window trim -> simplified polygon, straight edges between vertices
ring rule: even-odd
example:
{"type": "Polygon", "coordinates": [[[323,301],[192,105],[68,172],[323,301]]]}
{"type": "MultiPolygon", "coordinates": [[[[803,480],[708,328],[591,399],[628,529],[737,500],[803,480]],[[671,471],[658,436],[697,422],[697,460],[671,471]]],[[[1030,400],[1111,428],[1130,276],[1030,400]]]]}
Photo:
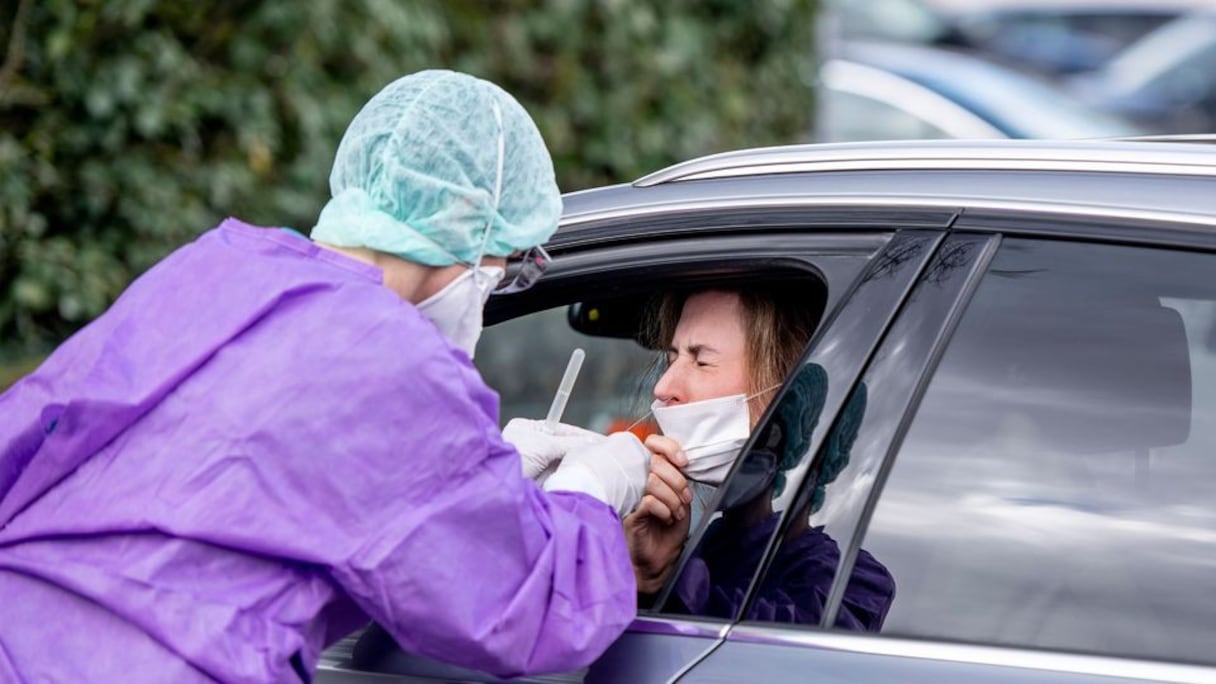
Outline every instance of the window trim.
{"type": "MultiPolygon", "coordinates": [[[[601,247],[591,252],[551,252],[553,260],[545,275],[527,292],[490,298],[485,311],[485,325],[489,327],[503,321],[578,301],[580,293],[596,291],[596,280],[634,274],[651,281],[676,280],[692,277],[699,272],[711,278],[709,270],[724,278],[731,269],[743,274],[782,270],[803,270],[818,277],[827,287],[825,317],[842,302],[850,284],[862,270],[866,261],[883,250],[895,233],[894,229],[885,231],[858,232],[825,230],[811,233],[784,233],[775,231],[767,234],[702,236],[631,241],[625,244],[601,247]],[[663,276],[654,277],[655,270],[663,270],[663,276]]],[[[653,289],[644,284],[614,288],[619,295],[653,289]]]]}
{"type": "Polygon", "coordinates": [[[993,666],[1083,675],[1104,676],[1113,678],[1185,684],[1206,684],[1216,680],[1216,668],[1199,665],[1159,662],[1148,660],[1044,650],[879,636],[838,631],[784,627],[752,622],[733,625],[728,635],[728,641],[846,652],[860,654],[993,666]]]}
{"type": "MultiPolygon", "coordinates": [[[[1001,245],[1001,236],[970,233],[953,233],[942,244],[934,258],[945,258],[952,243],[961,244],[965,241],[974,241],[981,245],[969,264],[966,278],[959,286],[950,309],[933,334],[934,338],[920,362],[918,375],[905,401],[895,429],[888,442],[859,516],[854,525],[851,537],[841,555],[841,562],[827,600],[821,625],[826,629],[833,628],[859,552],[868,531],[869,525],[897,456],[923,398],[949,343],[1001,245]]],[[[903,339],[894,337],[900,333],[900,320],[922,320],[925,300],[910,297],[891,326],[876,355],[881,355],[883,347],[902,345],[903,339]]],[[[860,377],[865,377],[872,368],[868,365],[860,377]]],[[[925,287],[924,279],[917,282],[917,289],[925,287]]]]}

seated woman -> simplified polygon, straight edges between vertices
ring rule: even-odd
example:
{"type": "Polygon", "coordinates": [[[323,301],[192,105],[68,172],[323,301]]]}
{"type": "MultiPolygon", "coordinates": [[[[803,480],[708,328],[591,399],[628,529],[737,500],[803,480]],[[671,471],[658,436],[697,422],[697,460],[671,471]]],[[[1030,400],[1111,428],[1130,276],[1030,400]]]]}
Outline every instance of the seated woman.
{"type": "MultiPolygon", "coordinates": [[[[709,498],[790,369],[798,362],[820,315],[819,309],[763,289],[702,290],[690,294],[670,293],[662,299],[650,328],[651,345],[665,352],[663,370],[653,388],[656,418],[663,418],[665,408],[703,406],[705,401],[733,397],[746,400],[718,410],[744,411],[742,430],[731,433],[732,441],[717,446],[731,457],[714,479],[701,477],[690,483],[681,471],[689,467],[687,452],[704,445],[685,443],[691,435],[676,434],[666,425],[666,434],[647,437],[646,445],[655,454],[645,496],[635,513],[624,520],[640,594],[656,593],[665,582],[695,519],[699,521],[709,498]]],[[[713,416],[700,416],[702,423],[715,420],[713,416]]],[[[730,421],[719,416],[718,422],[730,421]]]]}
{"type": "MultiPolygon", "coordinates": [[[[715,405],[714,411],[702,412],[702,422],[726,423],[721,411],[746,411],[746,431],[732,443],[705,444],[707,433],[695,436],[702,444],[682,444],[670,434],[652,435],[645,442],[655,455],[646,493],[638,509],[624,520],[640,594],[656,593],[668,579],[693,521],[705,514],[694,505],[720,484],[735,455],[785,377],[796,366],[820,313],[801,300],[755,290],[712,291],[666,296],[657,321],[658,345],[667,352],[667,368],[655,385],[656,415],[662,428],[664,408],[715,405]],[[687,454],[703,446],[733,454],[713,476],[690,484],[703,495],[694,499],[680,468],[692,473],[687,454]],[[733,405],[721,403],[727,397],[737,398],[733,405]]],[[[728,487],[718,508],[723,514],[708,527],[662,610],[731,619],[738,612],[768,541],[781,516],[773,511],[772,501],[784,488],[784,472],[802,460],[826,396],[827,375],[815,364],[801,368],[763,434],[728,487]]],[[[793,517],[748,618],[783,622],[818,623],[840,559],[839,547],[820,527],[810,528],[809,518],[822,504],[826,486],[845,466],[865,408],[865,390],[861,386],[846,405],[810,487],[794,502],[793,517]]],[[[839,627],[877,632],[892,601],[896,587],[888,571],[867,552],[860,551],[838,615],[839,627]]]]}

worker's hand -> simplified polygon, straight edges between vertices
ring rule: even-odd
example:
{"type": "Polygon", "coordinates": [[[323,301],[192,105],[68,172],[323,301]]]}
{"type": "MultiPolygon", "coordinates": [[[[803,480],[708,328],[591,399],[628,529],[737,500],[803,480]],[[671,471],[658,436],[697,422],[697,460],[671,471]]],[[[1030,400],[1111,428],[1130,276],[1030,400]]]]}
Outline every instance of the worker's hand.
{"type": "Polygon", "coordinates": [[[570,449],[606,439],[604,435],[575,426],[558,423],[551,432],[546,428],[545,421],[516,418],[509,421],[503,432],[504,439],[515,447],[521,456],[522,470],[524,477],[536,480],[552,465],[563,458],[570,449]]]}
{"type": "Polygon", "coordinates": [[[652,514],[664,523],[671,523],[677,522],[688,516],[687,509],[693,498],[686,476],[679,469],[688,465],[688,458],[679,443],[667,436],[655,434],[646,438],[645,446],[651,452],[650,469],[644,495],[655,498],[657,505],[652,510],[652,514]]]}
{"type": "Polygon", "coordinates": [[[673,516],[671,510],[655,496],[646,494],[637,509],[623,520],[623,525],[639,594],[654,594],[661,590],[674,568],[688,534],[691,517],[689,504],[684,503],[677,507],[678,514],[673,516]],[[664,517],[671,518],[669,522],[663,521],[664,517]]]}
{"type": "Polygon", "coordinates": [[[569,450],[561,460],[555,472],[543,484],[545,491],[572,491],[585,493],[612,506],[622,518],[638,505],[646,486],[651,454],[636,436],[628,432],[618,432],[592,443],[577,446],[569,450]]]}

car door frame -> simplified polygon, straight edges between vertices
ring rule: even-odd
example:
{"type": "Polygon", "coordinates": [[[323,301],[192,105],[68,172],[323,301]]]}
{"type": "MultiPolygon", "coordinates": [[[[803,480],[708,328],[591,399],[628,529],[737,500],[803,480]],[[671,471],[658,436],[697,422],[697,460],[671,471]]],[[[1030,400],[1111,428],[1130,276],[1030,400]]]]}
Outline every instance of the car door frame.
{"type": "MultiPolygon", "coordinates": [[[[905,230],[894,232],[890,240],[868,260],[865,266],[841,296],[839,306],[825,312],[825,319],[808,346],[808,355],[822,362],[847,390],[881,339],[882,335],[943,235],[942,231],[905,230]]],[[[586,681],[662,681],[676,677],[717,648],[729,630],[731,621],[703,619],[655,612],[639,615],[623,635],[590,670],[586,681]],[[682,668],[671,669],[661,652],[675,650],[687,651],[688,639],[702,642],[682,668]],[[659,674],[654,670],[660,662],[669,668],[659,674]]],[[[656,603],[661,606],[696,544],[694,538],[687,544],[675,572],[656,603]]],[[[823,412],[825,424],[830,424],[848,392],[831,393],[823,412]]]]}

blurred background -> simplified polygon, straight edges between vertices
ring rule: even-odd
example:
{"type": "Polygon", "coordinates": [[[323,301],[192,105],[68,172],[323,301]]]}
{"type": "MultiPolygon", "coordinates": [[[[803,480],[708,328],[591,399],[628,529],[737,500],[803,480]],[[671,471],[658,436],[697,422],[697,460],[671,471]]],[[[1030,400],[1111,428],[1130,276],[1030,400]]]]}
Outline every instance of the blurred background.
{"type": "Polygon", "coordinates": [[[1216,0],[826,0],[818,25],[820,63],[815,139],[830,140],[955,137],[1074,138],[1119,136],[1140,133],[1206,133],[1216,127],[1216,0]]]}
{"type": "Polygon", "coordinates": [[[546,136],[564,192],[629,180],[677,161],[734,148],[813,141],[1012,137],[1074,138],[1209,132],[1216,128],[1216,0],[663,0],[349,0],[338,2],[247,0],[201,3],[148,0],[0,0],[0,388],[33,367],[49,349],[106,308],[131,280],[168,252],[232,214],[254,223],[309,229],[327,194],[328,165],[346,124],[365,100],[396,76],[436,66],[466,71],[497,82],[523,102],[546,136]]]}

